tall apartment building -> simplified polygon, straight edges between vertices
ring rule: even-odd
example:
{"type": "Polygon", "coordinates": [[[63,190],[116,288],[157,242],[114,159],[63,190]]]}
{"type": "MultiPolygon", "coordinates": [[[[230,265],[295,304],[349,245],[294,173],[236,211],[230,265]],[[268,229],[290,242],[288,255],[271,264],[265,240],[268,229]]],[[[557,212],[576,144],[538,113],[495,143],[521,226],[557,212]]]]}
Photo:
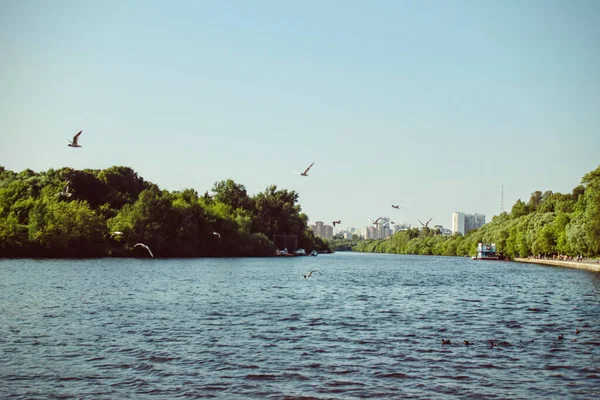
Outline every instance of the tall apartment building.
{"type": "Polygon", "coordinates": [[[377,229],[373,226],[368,226],[363,228],[363,237],[366,239],[373,239],[377,238],[377,229]]]}
{"type": "Polygon", "coordinates": [[[460,212],[454,212],[452,216],[452,233],[460,233],[464,235],[470,231],[478,228],[482,226],[486,223],[485,219],[485,215],[474,213],[476,214],[467,214],[460,212]]]}
{"type": "Polygon", "coordinates": [[[333,227],[329,225],[325,225],[322,221],[316,221],[315,224],[310,226],[310,229],[312,229],[316,237],[320,237],[326,239],[332,239],[333,237],[333,227]]]}
{"type": "Polygon", "coordinates": [[[333,237],[333,227],[329,225],[324,225],[323,228],[323,238],[328,239],[332,239],[333,237]]]}
{"type": "Polygon", "coordinates": [[[315,224],[315,228],[314,232],[315,236],[320,237],[322,237],[324,232],[323,233],[324,226],[324,222],[320,221],[316,221],[315,224]]]}
{"type": "Polygon", "coordinates": [[[383,239],[389,236],[390,236],[390,230],[389,225],[390,219],[387,217],[382,217],[379,222],[376,229],[377,230],[376,237],[378,239],[383,239]]]}

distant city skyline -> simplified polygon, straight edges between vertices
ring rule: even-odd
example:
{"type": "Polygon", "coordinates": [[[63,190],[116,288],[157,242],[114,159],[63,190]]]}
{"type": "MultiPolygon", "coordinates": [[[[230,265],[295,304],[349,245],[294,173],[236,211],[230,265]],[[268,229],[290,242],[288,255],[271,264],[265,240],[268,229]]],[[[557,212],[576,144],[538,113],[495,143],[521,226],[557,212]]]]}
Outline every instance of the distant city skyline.
{"type": "Polygon", "coordinates": [[[385,0],[374,2],[311,1],[291,2],[185,1],[171,3],[128,0],[42,2],[27,0],[0,2],[0,165],[15,171],[70,167],[78,169],[103,169],[116,165],[129,166],[145,179],[171,191],[192,188],[203,194],[217,182],[230,179],[245,186],[251,196],[271,186],[296,191],[309,222],[343,220],[341,225],[361,228],[380,215],[419,226],[419,220],[450,227],[452,213],[458,210],[485,215],[488,222],[501,211],[501,187],[506,212],[519,198],[526,202],[535,190],[569,193],[600,161],[600,51],[600,2],[495,1],[453,2],[438,0],[411,2],[385,0]],[[67,147],[66,141],[82,130],[78,148],[67,147]],[[307,177],[293,173],[314,163],[307,177]]]}

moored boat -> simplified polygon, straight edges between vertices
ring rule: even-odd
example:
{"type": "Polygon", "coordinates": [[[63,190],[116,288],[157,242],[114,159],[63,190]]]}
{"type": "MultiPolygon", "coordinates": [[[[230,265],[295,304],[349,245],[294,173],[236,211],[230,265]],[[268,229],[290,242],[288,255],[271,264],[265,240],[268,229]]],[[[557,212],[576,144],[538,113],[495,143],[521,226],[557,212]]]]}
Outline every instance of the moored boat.
{"type": "Polygon", "coordinates": [[[471,258],[474,260],[503,260],[504,258],[496,252],[496,243],[486,244],[482,243],[478,243],[477,255],[471,258]]]}

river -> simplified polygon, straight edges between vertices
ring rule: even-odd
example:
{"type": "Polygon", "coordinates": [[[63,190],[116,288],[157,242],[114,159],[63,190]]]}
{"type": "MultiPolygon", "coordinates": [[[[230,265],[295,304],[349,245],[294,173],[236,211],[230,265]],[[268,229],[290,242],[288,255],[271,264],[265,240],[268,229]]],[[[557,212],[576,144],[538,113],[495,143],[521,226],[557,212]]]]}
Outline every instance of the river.
{"type": "Polygon", "coordinates": [[[229,399],[266,398],[356,399],[361,398],[600,398],[600,273],[511,262],[472,261],[468,258],[349,253],[338,253],[316,257],[217,259],[0,260],[0,398],[196,398],[213,397],[229,399]],[[318,270],[305,280],[303,274],[318,270]]]}

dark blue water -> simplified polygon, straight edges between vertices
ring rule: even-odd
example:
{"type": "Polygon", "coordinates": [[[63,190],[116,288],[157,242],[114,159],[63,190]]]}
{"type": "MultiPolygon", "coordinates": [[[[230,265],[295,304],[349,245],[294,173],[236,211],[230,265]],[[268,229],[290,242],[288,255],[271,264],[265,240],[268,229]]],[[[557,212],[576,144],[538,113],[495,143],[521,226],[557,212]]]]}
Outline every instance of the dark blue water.
{"type": "Polygon", "coordinates": [[[0,398],[175,398],[179,397],[260,398],[575,398],[588,399],[600,396],[600,273],[515,263],[473,261],[467,258],[453,258],[341,253],[299,258],[163,260],[153,259],[53,260],[0,260],[0,398]],[[305,280],[302,275],[312,269],[322,271],[305,280]],[[442,345],[442,339],[451,339],[452,345],[442,345]],[[490,339],[499,345],[490,348],[490,339]]]}

